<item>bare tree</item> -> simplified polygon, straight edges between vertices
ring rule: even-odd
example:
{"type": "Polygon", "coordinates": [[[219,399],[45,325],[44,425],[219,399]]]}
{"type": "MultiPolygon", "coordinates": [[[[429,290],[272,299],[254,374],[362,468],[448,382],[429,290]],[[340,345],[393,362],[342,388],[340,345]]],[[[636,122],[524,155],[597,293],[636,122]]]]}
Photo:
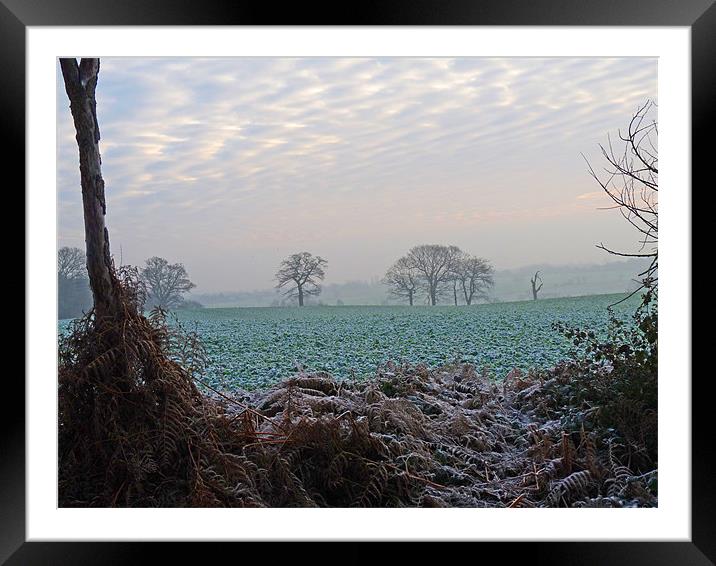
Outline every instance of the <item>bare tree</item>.
{"type": "Polygon", "coordinates": [[[445,285],[451,281],[454,266],[462,251],[456,246],[450,246],[434,244],[413,247],[406,256],[408,264],[419,273],[426,290],[427,296],[431,305],[436,305],[438,296],[444,291],[445,285]]]}
{"type": "Polygon", "coordinates": [[[101,159],[99,149],[100,133],[96,113],[96,99],[95,94],[100,64],[98,58],[82,58],[79,63],[76,58],[60,58],[60,64],[66,92],[70,101],[70,108],[74,123],[79,152],[81,185],[84,215],[87,267],[94,303],[95,315],[98,319],[115,316],[120,310],[120,287],[114,272],[110,251],[108,231],[105,226],[105,216],[106,212],[104,183],[101,172],[101,159]]]}
{"type": "Polygon", "coordinates": [[[454,305],[458,307],[458,290],[460,283],[460,282],[457,276],[453,276],[451,279],[452,284],[453,296],[454,305]]]}
{"type": "Polygon", "coordinates": [[[658,273],[658,122],[652,115],[656,108],[656,104],[648,100],[632,117],[625,133],[618,133],[622,147],[617,151],[609,137],[607,147],[599,146],[603,157],[606,162],[602,175],[598,175],[587,160],[589,172],[614,203],[613,208],[617,208],[622,215],[639,233],[639,249],[634,252],[619,252],[607,247],[602,242],[596,246],[612,254],[620,256],[650,258],[649,267],[639,274],[643,283],[631,295],[643,288],[652,288],[656,286],[658,273]]]}
{"type": "Polygon", "coordinates": [[[402,257],[393,264],[388,270],[382,282],[391,287],[390,293],[396,297],[407,298],[411,307],[414,303],[414,298],[420,282],[419,273],[410,263],[407,257],[402,257]]]}
{"type": "Polygon", "coordinates": [[[276,288],[280,289],[288,285],[291,285],[283,294],[289,297],[297,297],[299,306],[304,306],[304,297],[308,295],[318,296],[321,291],[320,283],[325,277],[324,267],[328,262],[319,256],[314,256],[308,252],[301,252],[292,255],[282,261],[279,270],[275,276],[277,283],[276,288]]]}
{"type": "MultiPolygon", "coordinates": [[[[494,269],[486,259],[474,256],[463,254],[457,259],[456,264],[453,270],[454,276],[454,282],[458,284],[462,290],[464,299],[467,305],[471,305],[473,300],[479,298],[488,299],[487,289],[494,285],[494,281],[493,277],[494,269]]],[[[455,287],[455,303],[457,306],[457,293],[455,287]]]]}
{"type": "Polygon", "coordinates": [[[537,296],[543,285],[543,282],[539,274],[538,270],[531,279],[531,286],[533,298],[536,301],[538,297],[537,296]],[[539,282],[539,285],[536,284],[539,282]]]}
{"type": "Polygon", "coordinates": [[[452,268],[449,277],[452,288],[453,302],[454,306],[458,306],[458,291],[461,287],[462,275],[463,277],[462,263],[468,256],[468,254],[462,252],[454,259],[452,268]]]}
{"type": "Polygon", "coordinates": [[[166,259],[155,256],[147,260],[144,268],[140,272],[140,277],[146,288],[148,296],[147,298],[150,304],[166,309],[176,308],[183,303],[183,294],[197,286],[189,280],[187,271],[181,263],[170,264],[166,259]]]}
{"type": "Polygon", "coordinates": [[[58,250],[58,262],[57,266],[58,276],[67,280],[75,279],[86,275],[86,258],[85,254],[81,249],[74,247],[69,247],[65,246],[58,250]]]}

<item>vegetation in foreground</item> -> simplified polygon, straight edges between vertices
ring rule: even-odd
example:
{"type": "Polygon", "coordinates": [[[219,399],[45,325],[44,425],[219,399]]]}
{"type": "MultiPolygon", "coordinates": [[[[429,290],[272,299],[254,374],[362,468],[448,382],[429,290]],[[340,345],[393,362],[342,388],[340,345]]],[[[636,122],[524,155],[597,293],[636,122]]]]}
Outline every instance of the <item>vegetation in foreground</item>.
{"type": "Polygon", "coordinates": [[[131,307],[133,296],[127,293],[125,315],[111,327],[96,328],[92,316],[78,321],[62,342],[60,361],[59,506],[313,506],[622,507],[657,505],[656,399],[656,311],[647,305],[637,313],[635,327],[615,320],[609,337],[603,341],[587,331],[563,329],[582,351],[577,357],[550,370],[511,374],[501,385],[481,375],[468,363],[431,370],[423,366],[386,364],[371,381],[338,381],[326,373],[299,373],[269,389],[255,392],[200,394],[202,351],[195,337],[175,334],[159,309],[146,319],[131,307]]]}

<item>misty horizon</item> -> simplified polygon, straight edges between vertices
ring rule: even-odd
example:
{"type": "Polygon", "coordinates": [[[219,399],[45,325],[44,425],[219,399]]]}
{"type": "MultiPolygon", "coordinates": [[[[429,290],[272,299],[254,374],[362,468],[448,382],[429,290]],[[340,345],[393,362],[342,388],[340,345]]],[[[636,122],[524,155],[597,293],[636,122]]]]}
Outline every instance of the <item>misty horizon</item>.
{"type": "MultiPolygon", "coordinates": [[[[599,167],[598,145],[617,132],[646,99],[656,100],[656,58],[220,58],[212,59],[102,58],[97,98],[108,208],[107,223],[116,260],[140,266],[154,254],[185,265],[198,294],[269,289],[282,258],[304,249],[328,260],[324,285],[381,278],[388,267],[414,245],[437,242],[456,245],[467,252],[487,259],[500,271],[524,266],[607,263],[614,259],[594,246],[601,242],[621,251],[638,249],[632,230],[616,211],[600,210],[611,203],[589,175],[581,153],[599,167]]],[[[58,246],[85,247],[74,132],[58,69],[58,246]]]]}
{"type": "MultiPolygon", "coordinates": [[[[612,259],[603,263],[577,263],[557,265],[542,264],[495,270],[495,284],[489,291],[487,300],[481,298],[478,302],[507,302],[532,300],[529,288],[529,278],[539,269],[545,284],[540,296],[544,299],[606,294],[630,293],[636,286],[637,275],[649,264],[642,258],[616,258],[608,255],[612,259]]],[[[384,283],[381,276],[338,282],[328,282],[322,285],[322,293],[307,302],[311,305],[375,305],[395,305],[406,304],[404,299],[391,296],[389,292],[390,286],[384,283]]],[[[227,289],[220,291],[205,292],[195,288],[187,294],[187,299],[209,307],[256,307],[289,305],[295,302],[283,296],[281,291],[272,286],[248,290],[227,289]]],[[[453,304],[452,295],[440,295],[439,304],[453,304]]],[[[425,297],[421,288],[416,304],[423,304],[425,297]]]]}
{"type": "MultiPolygon", "coordinates": [[[[612,256],[607,256],[604,262],[577,262],[558,264],[529,264],[505,268],[494,267],[497,273],[511,273],[526,270],[553,268],[559,269],[570,268],[578,269],[602,267],[628,266],[634,260],[626,259],[616,259],[612,256]]],[[[275,284],[270,281],[265,286],[248,289],[242,289],[230,288],[208,291],[202,290],[198,287],[189,292],[189,296],[206,295],[216,295],[236,293],[255,293],[273,290],[280,295],[281,291],[275,288],[275,284]]],[[[322,283],[322,287],[369,283],[367,284],[380,284],[383,278],[383,274],[366,277],[336,281],[327,279],[322,283]]],[[[638,274],[635,271],[634,276],[638,274]]]]}

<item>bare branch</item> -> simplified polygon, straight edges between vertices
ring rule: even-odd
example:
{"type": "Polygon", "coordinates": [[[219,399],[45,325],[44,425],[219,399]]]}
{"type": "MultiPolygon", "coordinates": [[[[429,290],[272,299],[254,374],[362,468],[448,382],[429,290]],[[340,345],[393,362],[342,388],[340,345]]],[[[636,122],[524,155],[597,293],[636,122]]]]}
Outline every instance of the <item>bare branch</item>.
{"type": "Polygon", "coordinates": [[[604,170],[606,176],[599,176],[586,158],[589,173],[615,204],[622,216],[641,236],[638,241],[640,246],[638,252],[619,252],[601,243],[596,246],[613,255],[624,257],[648,257],[653,259],[648,268],[639,275],[643,277],[641,285],[632,295],[644,288],[655,288],[657,283],[658,261],[658,127],[656,119],[651,119],[650,114],[656,109],[656,103],[647,100],[631,118],[626,133],[619,133],[619,139],[624,143],[620,153],[616,153],[609,136],[607,147],[599,146],[603,157],[607,164],[604,170]]]}

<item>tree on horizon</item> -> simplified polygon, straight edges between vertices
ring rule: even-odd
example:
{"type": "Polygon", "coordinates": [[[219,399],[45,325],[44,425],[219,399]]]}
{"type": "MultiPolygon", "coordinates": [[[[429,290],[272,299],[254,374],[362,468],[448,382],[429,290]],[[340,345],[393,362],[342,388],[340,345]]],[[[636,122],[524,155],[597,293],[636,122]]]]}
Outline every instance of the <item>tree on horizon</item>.
{"type": "Polygon", "coordinates": [[[324,267],[327,265],[327,261],[321,257],[305,252],[296,253],[283,260],[275,277],[277,281],[276,289],[281,289],[290,286],[283,294],[289,297],[298,299],[299,306],[303,308],[305,296],[316,296],[320,294],[321,290],[320,282],[324,279],[325,275],[324,267]]]}

